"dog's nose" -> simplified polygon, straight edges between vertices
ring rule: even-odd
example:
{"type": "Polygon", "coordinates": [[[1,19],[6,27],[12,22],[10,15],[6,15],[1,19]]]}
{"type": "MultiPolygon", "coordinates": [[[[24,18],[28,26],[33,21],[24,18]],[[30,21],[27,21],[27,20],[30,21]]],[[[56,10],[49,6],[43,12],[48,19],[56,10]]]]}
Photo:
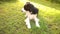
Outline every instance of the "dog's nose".
{"type": "Polygon", "coordinates": [[[24,12],[22,7],[21,12],[24,12]]]}
{"type": "Polygon", "coordinates": [[[23,12],[23,10],[20,11],[23,12]]]}
{"type": "Polygon", "coordinates": [[[23,12],[23,8],[22,7],[21,12],[23,12]]]}
{"type": "Polygon", "coordinates": [[[22,8],[21,11],[24,12],[25,12],[24,8],[22,8]]]}

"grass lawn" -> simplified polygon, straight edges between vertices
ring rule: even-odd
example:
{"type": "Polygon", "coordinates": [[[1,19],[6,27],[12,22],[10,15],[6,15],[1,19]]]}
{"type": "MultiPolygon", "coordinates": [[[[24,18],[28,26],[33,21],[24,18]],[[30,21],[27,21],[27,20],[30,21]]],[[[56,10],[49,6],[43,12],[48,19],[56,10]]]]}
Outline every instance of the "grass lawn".
{"type": "Polygon", "coordinates": [[[60,9],[59,11],[56,7],[56,9],[51,7],[48,7],[48,6],[36,3],[36,6],[39,10],[38,19],[39,17],[40,22],[39,22],[41,27],[39,28],[38,29],[35,25],[35,23],[32,23],[35,21],[31,21],[32,28],[30,29],[27,28],[24,21],[25,19],[24,13],[21,12],[21,8],[23,7],[24,3],[22,2],[10,2],[12,3],[8,2],[3,2],[5,3],[0,4],[0,34],[60,34],[60,15],[59,17],[60,13],[60,9]]]}
{"type": "Polygon", "coordinates": [[[46,6],[53,8],[60,10],[60,4],[54,3],[52,1],[52,3],[46,0],[29,0],[33,2],[34,2],[45,5],[46,6]]]}
{"type": "Polygon", "coordinates": [[[60,15],[59,17],[60,13],[60,4],[52,3],[48,2],[50,1],[38,0],[30,0],[30,1],[38,3],[39,7],[38,7],[40,10],[39,14],[41,18],[42,17],[46,20],[44,21],[48,21],[46,23],[48,27],[49,33],[50,34],[60,34],[60,28],[59,30],[60,26],[60,15]]]}

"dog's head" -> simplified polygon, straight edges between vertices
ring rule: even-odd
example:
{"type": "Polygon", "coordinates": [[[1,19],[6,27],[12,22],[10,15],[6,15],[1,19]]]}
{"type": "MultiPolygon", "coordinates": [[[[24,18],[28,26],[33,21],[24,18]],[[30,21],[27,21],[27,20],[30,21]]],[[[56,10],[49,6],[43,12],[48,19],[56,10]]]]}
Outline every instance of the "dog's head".
{"type": "Polygon", "coordinates": [[[31,13],[32,14],[38,14],[38,10],[34,5],[29,2],[26,2],[26,3],[22,9],[22,12],[27,12],[27,11],[31,13]]]}
{"type": "Polygon", "coordinates": [[[30,2],[26,2],[26,3],[22,9],[22,12],[31,11],[32,7],[34,7],[30,2]]]}

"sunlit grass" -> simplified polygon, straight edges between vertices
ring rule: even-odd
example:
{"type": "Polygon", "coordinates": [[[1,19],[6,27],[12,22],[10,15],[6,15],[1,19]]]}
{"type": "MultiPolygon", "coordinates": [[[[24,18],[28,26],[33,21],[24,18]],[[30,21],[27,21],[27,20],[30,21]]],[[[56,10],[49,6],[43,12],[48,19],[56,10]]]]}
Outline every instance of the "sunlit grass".
{"type": "MultiPolygon", "coordinates": [[[[39,10],[38,18],[39,18],[40,23],[41,27],[39,28],[37,28],[34,24],[36,23],[32,23],[35,21],[31,21],[32,28],[30,29],[27,28],[24,21],[25,20],[25,16],[24,15],[21,11],[21,9],[24,5],[26,1],[27,2],[29,0],[21,0],[15,3],[5,3],[0,5],[0,34],[59,34],[60,32],[60,10],[58,10],[54,8],[49,7],[44,5],[32,2],[31,2],[34,6],[35,4],[35,8],[36,6],[39,10]]],[[[31,1],[29,1],[29,2],[30,2],[31,1]]]]}
{"type": "MultiPolygon", "coordinates": [[[[60,29],[59,29],[59,24],[60,24],[60,16],[59,16],[60,15],[60,10],[57,9],[56,8],[50,7],[49,6],[43,5],[42,4],[34,3],[34,2],[30,2],[39,9],[39,15],[41,16],[39,17],[41,21],[41,17],[43,17],[45,19],[45,22],[44,23],[46,22],[48,25],[49,28],[48,30],[52,30],[48,32],[52,34],[58,34],[60,29]],[[58,30],[56,30],[57,28],[58,30]],[[47,21],[47,22],[46,21],[47,21]],[[53,29],[54,29],[54,30],[53,29]],[[56,31],[56,32],[55,31],[56,31]],[[58,31],[58,32],[57,32],[58,31]]],[[[57,6],[56,7],[57,7],[57,6]]],[[[42,27],[43,27],[43,26],[42,27]]],[[[45,27],[45,26],[44,26],[45,27]]],[[[43,29],[44,29],[44,28],[43,29]]],[[[45,33],[44,34],[45,34],[45,33]]]]}
{"type": "MultiPolygon", "coordinates": [[[[39,8],[39,14],[41,19],[41,15],[45,19],[45,21],[47,21],[46,23],[47,23],[48,29],[49,30],[49,34],[60,34],[60,29],[59,29],[60,28],[60,16],[59,15],[60,15],[60,11],[59,8],[60,8],[59,5],[57,4],[57,6],[54,5],[53,3],[46,2],[47,3],[41,2],[41,3],[38,1],[35,0],[37,3],[40,3],[40,4],[36,5],[39,8]],[[46,6],[46,5],[49,5],[49,6],[46,6]],[[44,4],[46,4],[45,6],[44,4]],[[52,5],[53,5],[53,6],[52,5]],[[50,6],[50,7],[49,7],[50,6]],[[54,7],[54,8],[53,7],[54,7]],[[56,7],[56,8],[55,8],[56,7]]],[[[33,0],[32,0],[33,1],[33,0]]],[[[44,23],[45,23],[45,22],[44,23]]]]}

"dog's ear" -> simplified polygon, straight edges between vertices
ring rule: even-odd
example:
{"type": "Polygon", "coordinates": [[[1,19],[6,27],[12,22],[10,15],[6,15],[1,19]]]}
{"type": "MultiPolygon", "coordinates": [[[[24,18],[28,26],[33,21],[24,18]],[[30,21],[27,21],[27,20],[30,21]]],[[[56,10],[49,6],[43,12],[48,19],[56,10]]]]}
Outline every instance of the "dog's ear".
{"type": "Polygon", "coordinates": [[[30,2],[26,2],[26,4],[30,4],[30,2]]]}

